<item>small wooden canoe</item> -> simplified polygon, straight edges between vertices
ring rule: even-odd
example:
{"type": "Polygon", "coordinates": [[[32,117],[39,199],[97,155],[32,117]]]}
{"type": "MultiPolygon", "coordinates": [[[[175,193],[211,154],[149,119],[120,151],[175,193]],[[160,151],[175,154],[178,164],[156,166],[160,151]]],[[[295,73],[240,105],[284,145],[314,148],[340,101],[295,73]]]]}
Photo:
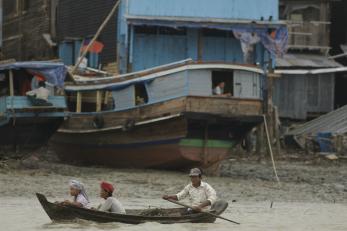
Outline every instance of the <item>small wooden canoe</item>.
{"type": "MultiPolygon", "coordinates": [[[[156,222],[164,224],[183,223],[211,223],[215,222],[216,218],[210,215],[204,213],[186,214],[186,208],[160,209],[129,210],[126,210],[127,214],[120,214],[110,213],[93,210],[71,206],[65,206],[49,202],[44,195],[37,193],[36,195],[43,208],[52,221],[62,222],[67,221],[71,221],[79,219],[103,223],[111,222],[115,222],[131,224],[138,224],[148,222],[156,222]]],[[[215,203],[212,209],[212,212],[217,215],[222,214],[228,206],[227,202],[220,200],[215,203]]]]}

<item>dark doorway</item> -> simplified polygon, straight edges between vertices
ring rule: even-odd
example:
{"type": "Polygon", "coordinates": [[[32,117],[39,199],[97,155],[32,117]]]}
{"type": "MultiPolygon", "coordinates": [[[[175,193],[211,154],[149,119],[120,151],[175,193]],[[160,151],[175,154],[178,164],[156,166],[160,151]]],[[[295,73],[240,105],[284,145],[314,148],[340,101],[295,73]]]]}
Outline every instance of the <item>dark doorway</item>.
{"type": "Polygon", "coordinates": [[[346,89],[347,83],[347,74],[346,72],[344,73],[336,73],[335,84],[335,108],[337,108],[347,105],[347,93],[346,89]]]}
{"type": "Polygon", "coordinates": [[[224,94],[229,93],[232,95],[233,95],[233,71],[213,71],[212,74],[212,85],[214,89],[219,83],[223,82],[225,83],[224,94]]]}
{"type": "MultiPolygon", "coordinates": [[[[347,13],[346,15],[347,9],[347,0],[342,0],[344,1],[336,1],[331,3],[331,29],[330,38],[332,50],[331,49],[331,54],[333,55],[337,55],[343,53],[340,46],[344,44],[347,44],[347,13]]],[[[335,60],[347,66],[347,57],[342,57],[335,60]]]]}

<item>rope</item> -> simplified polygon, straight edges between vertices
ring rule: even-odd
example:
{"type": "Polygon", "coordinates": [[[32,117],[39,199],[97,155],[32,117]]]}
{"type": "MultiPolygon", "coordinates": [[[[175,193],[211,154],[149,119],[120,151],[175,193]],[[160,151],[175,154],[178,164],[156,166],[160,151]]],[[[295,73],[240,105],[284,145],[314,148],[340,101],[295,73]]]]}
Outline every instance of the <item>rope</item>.
{"type": "Polygon", "coordinates": [[[272,162],[274,173],[277,181],[280,186],[280,180],[278,176],[275,162],[273,153],[270,139],[266,117],[264,114],[263,116],[265,128],[267,139],[268,146],[272,162]]]}

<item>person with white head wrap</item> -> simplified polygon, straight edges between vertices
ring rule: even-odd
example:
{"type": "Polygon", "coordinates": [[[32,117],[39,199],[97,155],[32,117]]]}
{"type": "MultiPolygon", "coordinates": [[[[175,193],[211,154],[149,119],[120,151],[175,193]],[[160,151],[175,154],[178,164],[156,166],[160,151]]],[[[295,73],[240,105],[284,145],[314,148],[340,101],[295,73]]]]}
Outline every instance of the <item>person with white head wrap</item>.
{"type": "Polygon", "coordinates": [[[73,205],[78,207],[89,208],[89,199],[87,195],[86,191],[83,184],[80,182],[76,180],[72,180],[69,182],[70,190],[70,195],[74,197],[74,198],[73,202],[69,201],[64,201],[63,204],[66,205],[73,205]]]}

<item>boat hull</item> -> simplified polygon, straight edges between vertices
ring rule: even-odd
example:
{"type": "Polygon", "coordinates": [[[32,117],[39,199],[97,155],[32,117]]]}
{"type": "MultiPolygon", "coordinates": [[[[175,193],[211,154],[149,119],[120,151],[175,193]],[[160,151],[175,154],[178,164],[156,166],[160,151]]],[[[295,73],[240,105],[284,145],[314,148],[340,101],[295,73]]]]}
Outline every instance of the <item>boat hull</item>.
{"type": "Polygon", "coordinates": [[[59,157],[64,161],[87,164],[98,164],[124,168],[154,168],[173,169],[188,168],[194,166],[202,166],[207,167],[226,158],[230,152],[233,142],[229,141],[219,142],[225,145],[219,145],[217,141],[211,142],[204,145],[203,139],[189,139],[187,133],[187,120],[183,117],[177,118],[141,126],[136,127],[130,131],[124,131],[121,129],[117,129],[109,131],[79,134],[73,133],[67,133],[59,131],[52,137],[52,144],[59,157]]]}
{"type": "MultiPolygon", "coordinates": [[[[59,130],[51,139],[54,149],[61,160],[73,163],[96,165],[107,165],[112,167],[129,168],[150,168],[173,169],[183,169],[193,167],[200,167],[207,168],[214,165],[227,158],[231,153],[231,148],[234,147],[242,136],[240,129],[229,121],[224,124],[216,121],[217,125],[212,125],[209,127],[210,137],[204,137],[204,126],[200,126],[202,121],[191,119],[187,116],[181,116],[162,121],[136,126],[128,132],[121,129],[87,133],[80,133],[68,132],[59,130]],[[241,136],[227,137],[233,132],[241,136]]],[[[242,133],[247,132],[246,128],[242,133]]]]}
{"type": "Polygon", "coordinates": [[[36,117],[32,118],[26,117],[22,117],[13,119],[15,118],[10,119],[0,127],[0,145],[3,146],[13,148],[11,147],[22,149],[33,149],[38,148],[48,143],[48,141],[50,138],[63,122],[65,118],[53,117],[36,117]]]}
{"type": "MultiPolygon", "coordinates": [[[[72,221],[78,219],[86,220],[91,221],[102,223],[115,222],[131,224],[139,224],[147,222],[156,222],[164,224],[183,223],[211,223],[215,222],[216,218],[208,214],[196,213],[198,214],[189,214],[185,215],[186,209],[182,208],[182,209],[177,208],[175,209],[161,209],[165,215],[160,216],[158,215],[151,216],[145,215],[141,215],[152,211],[146,210],[126,210],[127,214],[120,214],[110,213],[87,209],[70,206],[65,206],[49,202],[44,195],[40,194],[36,194],[39,201],[45,211],[52,221],[61,222],[68,221],[72,221]]],[[[224,201],[218,201],[216,204],[214,213],[218,215],[222,214],[228,206],[228,203],[224,201]]]]}

